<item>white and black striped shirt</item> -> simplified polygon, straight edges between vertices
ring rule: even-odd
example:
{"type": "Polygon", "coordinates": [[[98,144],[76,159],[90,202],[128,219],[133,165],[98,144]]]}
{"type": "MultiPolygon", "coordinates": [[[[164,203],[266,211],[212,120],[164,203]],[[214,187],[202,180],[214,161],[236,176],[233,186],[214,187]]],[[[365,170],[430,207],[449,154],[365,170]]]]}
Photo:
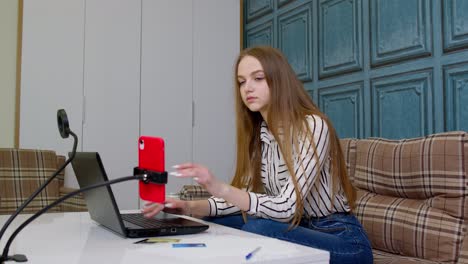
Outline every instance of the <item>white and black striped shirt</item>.
{"type": "MultiPolygon", "coordinates": [[[[316,148],[320,164],[316,164],[317,159],[313,158],[314,152],[312,145],[309,140],[302,138],[299,143],[299,154],[293,153],[294,168],[303,199],[304,209],[304,217],[320,217],[329,215],[335,212],[347,212],[351,210],[343,190],[340,186],[334,196],[334,201],[332,206],[331,198],[332,188],[330,168],[329,145],[330,138],[327,125],[322,118],[314,115],[307,118],[316,148]],[[322,169],[317,173],[318,168],[322,169]]],[[[283,158],[276,140],[269,130],[265,122],[261,125],[262,159],[261,176],[266,194],[248,192],[250,199],[250,206],[247,213],[258,217],[271,219],[283,222],[288,222],[293,218],[296,208],[296,196],[292,179],[283,158]]],[[[215,216],[235,214],[241,212],[238,208],[220,198],[212,197],[208,199],[210,206],[210,216],[215,216]]]]}

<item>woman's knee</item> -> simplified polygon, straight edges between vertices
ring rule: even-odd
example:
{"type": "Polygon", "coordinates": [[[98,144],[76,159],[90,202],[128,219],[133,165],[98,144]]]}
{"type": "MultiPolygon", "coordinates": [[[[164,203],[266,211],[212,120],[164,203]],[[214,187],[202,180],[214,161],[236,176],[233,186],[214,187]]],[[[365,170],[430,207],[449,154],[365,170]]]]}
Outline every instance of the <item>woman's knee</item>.
{"type": "Polygon", "coordinates": [[[261,222],[255,219],[249,219],[249,221],[248,221],[242,226],[241,230],[249,232],[256,233],[258,233],[254,231],[256,231],[262,229],[262,225],[258,222],[261,222]]]}

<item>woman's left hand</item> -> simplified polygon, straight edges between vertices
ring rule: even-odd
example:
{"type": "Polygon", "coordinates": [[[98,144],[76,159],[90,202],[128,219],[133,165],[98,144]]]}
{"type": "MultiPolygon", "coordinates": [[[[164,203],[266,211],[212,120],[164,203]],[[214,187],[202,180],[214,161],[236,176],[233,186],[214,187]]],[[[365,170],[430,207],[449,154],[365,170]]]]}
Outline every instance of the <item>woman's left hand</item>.
{"type": "Polygon", "coordinates": [[[209,169],[201,165],[192,163],[184,163],[173,167],[178,171],[169,173],[174,176],[182,178],[186,178],[191,177],[211,194],[216,197],[222,197],[228,189],[229,185],[217,179],[209,170],[209,169]]]}

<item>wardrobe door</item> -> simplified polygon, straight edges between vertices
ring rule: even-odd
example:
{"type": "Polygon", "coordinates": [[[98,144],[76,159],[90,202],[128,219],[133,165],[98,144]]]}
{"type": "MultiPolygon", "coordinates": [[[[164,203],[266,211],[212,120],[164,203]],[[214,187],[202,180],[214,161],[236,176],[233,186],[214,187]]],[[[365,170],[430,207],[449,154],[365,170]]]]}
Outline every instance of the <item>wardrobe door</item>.
{"type": "MultiPolygon", "coordinates": [[[[192,82],[193,78],[192,71],[193,64],[192,47],[193,32],[192,1],[180,0],[142,0],[142,7],[141,88],[140,114],[141,122],[141,135],[162,137],[165,141],[166,170],[170,171],[173,165],[192,160],[192,82]]],[[[191,183],[191,179],[181,179],[170,176],[166,189],[166,193],[179,191],[182,185],[191,183]]]]}
{"type": "MultiPolygon", "coordinates": [[[[19,148],[47,149],[54,150],[65,156],[73,148],[73,138],[62,139],[58,131],[56,114],[58,109],[63,108],[67,111],[71,129],[81,140],[81,129],[83,73],[83,42],[84,4],[83,0],[72,0],[68,1],[54,0],[23,0],[22,61],[20,103],[20,123],[19,148]]],[[[82,149],[78,145],[78,150],[82,149]]],[[[67,169],[67,174],[71,171],[67,169]]]]}
{"type": "MultiPolygon", "coordinates": [[[[133,167],[138,166],[139,107],[140,93],[140,54],[141,2],[132,0],[101,0],[99,1],[86,1],[84,76],[84,105],[85,109],[83,120],[83,151],[99,151],[109,178],[113,179],[133,174],[133,167]]],[[[120,209],[135,209],[138,205],[137,180],[111,186],[120,209]]]]}
{"type": "Polygon", "coordinates": [[[194,62],[193,73],[193,94],[194,106],[193,157],[194,161],[206,165],[219,178],[226,182],[230,182],[234,173],[235,157],[235,139],[236,132],[235,123],[234,96],[235,92],[233,74],[235,60],[240,48],[240,30],[239,26],[240,8],[239,1],[235,0],[197,0],[197,4],[193,6],[193,28],[194,39],[193,58],[194,62]]]}

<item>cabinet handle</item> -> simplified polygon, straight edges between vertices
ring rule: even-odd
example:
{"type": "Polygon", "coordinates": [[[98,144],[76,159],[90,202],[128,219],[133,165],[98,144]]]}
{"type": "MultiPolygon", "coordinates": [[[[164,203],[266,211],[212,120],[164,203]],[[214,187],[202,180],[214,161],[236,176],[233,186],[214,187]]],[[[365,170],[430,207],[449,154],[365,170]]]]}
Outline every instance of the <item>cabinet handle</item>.
{"type": "Polygon", "coordinates": [[[82,126],[85,126],[86,120],[86,96],[83,96],[83,102],[82,117],[82,126]]]}
{"type": "Polygon", "coordinates": [[[196,126],[195,125],[195,103],[192,99],[192,127],[196,126]]]}

